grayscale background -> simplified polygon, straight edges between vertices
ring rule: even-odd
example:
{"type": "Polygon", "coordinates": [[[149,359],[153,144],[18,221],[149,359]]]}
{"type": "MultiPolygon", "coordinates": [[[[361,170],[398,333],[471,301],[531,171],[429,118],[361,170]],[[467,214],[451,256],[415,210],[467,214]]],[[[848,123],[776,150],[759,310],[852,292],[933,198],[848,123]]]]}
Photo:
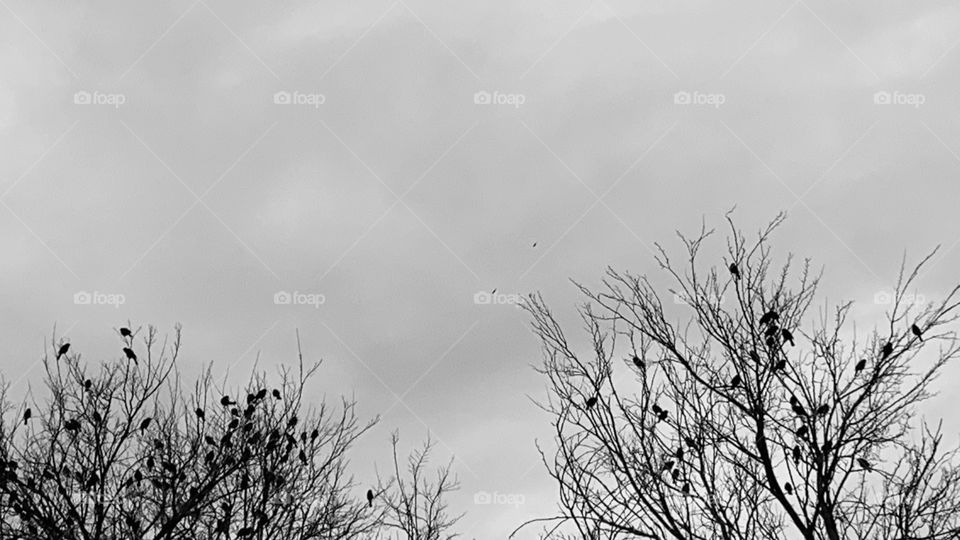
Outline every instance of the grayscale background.
{"type": "MultiPolygon", "coordinates": [[[[537,290],[576,332],[575,303],[581,300],[570,279],[596,287],[606,266],[654,273],[653,242],[677,252],[676,230],[695,232],[702,222],[722,228],[724,212],[735,206],[738,224],[751,231],[784,210],[790,214],[776,244],[825,267],[822,296],[831,302],[854,300],[859,331],[879,320],[904,253],[911,262],[942,244],[915,295],[932,301],[957,279],[960,262],[960,118],[960,6],[954,2],[613,0],[441,1],[436,0],[80,2],[0,1],[0,367],[19,393],[39,380],[38,362],[55,328],[89,359],[116,355],[113,329],[125,323],[185,326],[184,375],[191,378],[207,362],[239,379],[258,363],[264,369],[295,360],[297,328],[307,357],[325,362],[310,391],[316,397],[355,396],[362,416],[383,418],[357,449],[351,463],[361,483],[388,464],[390,432],[399,428],[404,449],[430,434],[438,441],[436,465],[452,457],[463,488],[451,499],[452,510],[468,512],[458,529],[468,538],[503,538],[524,520],[553,514],[556,491],[539,461],[536,441],[550,448],[549,418],[533,404],[546,393],[533,367],[542,358],[517,296],[537,290]]],[[[951,414],[960,379],[954,366],[940,382],[930,415],[942,415],[951,445],[960,431],[960,419],[951,414]]]]}

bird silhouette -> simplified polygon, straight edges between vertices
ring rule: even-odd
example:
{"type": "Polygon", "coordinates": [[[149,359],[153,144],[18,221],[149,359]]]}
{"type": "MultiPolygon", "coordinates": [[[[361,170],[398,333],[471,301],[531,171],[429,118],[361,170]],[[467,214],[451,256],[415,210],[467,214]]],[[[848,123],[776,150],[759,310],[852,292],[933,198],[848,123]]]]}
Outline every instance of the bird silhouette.
{"type": "Polygon", "coordinates": [[[826,440],[822,446],[822,452],[825,456],[830,453],[833,447],[832,448],[832,443],[830,440],[826,440]]]}
{"type": "Polygon", "coordinates": [[[23,416],[23,422],[25,426],[30,419],[32,415],[32,411],[29,407],[24,411],[23,416]]]}
{"type": "Polygon", "coordinates": [[[911,330],[914,335],[921,341],[923,341],[922,335],[922,331],[920,329],[916,324],[912,324],[911,326],[911,330]]]}
{"type": "Polygon", "coordinates": [[[691,490],[690,484],[685,482],[682,488],[682,492],[685,494],[689,494],[691,490]]]}
{"type": "Polygon", "coordinates": [[[205,413],[203,409],[201,408],[195,408],[195,413],[198,418],[198,419],[203,420],[205,419],[205,413]]]}
{"type": "Polygon", "coordinates": [[[130,329],[125,327],[123,327],[119,329],[121,336],[124,338],[128,338],[132,337],[132,333],[130,329]]]}
{"type": "Polygon", "coordinates": [[[736,263],[731,263],[729,266],[729,270],[735,280],[739,280],[741,276],[739,269],[736,263]]]}
{"type": "Polygon", "coordinates": [[[643,364],[643,361],[636,355],[634,355],[632,359],[633,364],[638,368],[642,368],[643,364]]]}
{"type": "Polygon", "coordinates": [[[780,359],[774,366],[774,370],[776,371],[780,371],[784,369],[785,369],[787,362],[785,359],[780,359]]]}
{"type": "Polygon", "coordinates": [[[70,343],[64,343],[59,349],[56,356],[56,359],[59,360],[61,356],[65,355],[68,351],[70,347],[70,343]]]}
{"type": "Polygon", "coordinates": [[[792,456],[794,460],[795,464],[799,462],[801,458],[801,451],[799,447],[800,446],[794,446],[792,450],[792,456]]]}
{"type": "Polygon", "coordinates": [[[658,417],[660,421],[664,421],[668,418],[669,412],[670,411],[665,410],[661,410],[661,411],[658,416],[658,417]]]}
{"type": "Polygon", "coordinates": [[[535,248],[536,248],[538,244],[536,241],[532,243],[532,247],[535,248]]]}
{"type": "Polygon", "coordinates": [[[816,409],[816,414],[819,416],[824,416],[828,414],[830,410],[830,406],[826,404],[822,405],[816,409]]]}
{"type": "Polygon", "coordinates": [[[141,431],[146,430],[149,426],[152,420],[152,418],[148,417],[142,421],[140,425],[140,429],[141,431]]]}
{"type": "Polygon", "coordinates": [[[64,423],[64,429],[68,431],[78,431],[81,426],[79,421],[75,419],[70,419],[64,423]]]}
{"type": "Polygon", "coordinates": [[[730,384],[732,387],[736,387],[740,385],[741,381],[741,377],[738,375],[736,375],[731,379],[730,384]]]}
{"type": "Polygon", "coordinates": [[[679,480],[678,479],[680,475],[680,470],[675,468],[671,473],[671,477],[673,481],[679,480]]]}
{"type": "Polygon", "coordinates": [[[372,490],[368,489],[366,496],[368,503],[368,507],[372,507],[374,498],[374,494],[372,490]]]}
{"type": "Polygon", "coordinates": [[[779,315],[775,311],[771,310],[762,315],[759,321],[759,325],[765,325],[773,322],[779,319],[779,315]]]}
{"type": "Polygon", "coordinates": [[[793,494],[793,489],[792,485],[788,482],[784,484],[784,491],[789,495],[793,494]]]}
{"type": "Polygon", "coordinates": [[[587,409],[590,409],[595,406],[597,402],[597,398],[595,396],[591,396],[591,397],[587,399],[585,404],[587,409]]]}
{"type": "Polygon", "coordinates": [[[281,395],[279,390],[277,389],[273,389],[272,394],[274,398],[278,400],[281,399],[281,395]]]}
{"type": "Polygon", "coordinates": [[[803,438],[807,435],[808,431],[808,429],[806,425],[804,425],[797,429],[796,433],[798,437],[803,438]]]}
{"type": "Polygon", "coordinates": [[[784,342],[789,342],[791,346],[795,346],[794,338],[793,337],[792,333],[788,330],[784,328],[781,333],[782,333],[783,338],[784,342]]]}
{"type": "Polygon", "coordinates": [[[872,471],[872,468],[870,463],[866,460],[862,458],[857,458],[856,460],[858,465],[863,469],[867,471],[872,471]]]}
{"type": "Polygon", "coordinates": [[[227,406],[235,405],[236,403],[237,402],[231,400],[229,396],[225,395],[220,400],[221,405],[226,407],[227,406]]]}
{"type": "Polygon", "coordinates": [[[755,362],[759,363],[760,361],[760,357],[758,353],[754,350],[750,350],[749,353],[750,358],[755,362]]]}
{"type": "Polygon", "coordinates": [[[859,373],[861,371],[866,367],[867,361],[866,359],[861,359],[856,363],[855,368],[855,372],[859,373]]]}
{"type": "Polygon", "coordinates": [[[882,348],[881,352],[883,360],[887,358],[891,355],[893,351],[893,347],[892,343],[888,342],[882,347],[882,348]]]}
{"type": "Polygon", "coordinates": [[[261,400],[265,398],[267,391],[265,388],[263,388],[259,390],[255,396],[257,400],[261,400]]]}
{"type": "Polygon", "coordinates": [[[125,355],[128,360],[132,360],[136,365],[137,363],[137,356],[134,351],[130,348],[129,347],[125,347],[124,346],[123,351],[125,355]]]}

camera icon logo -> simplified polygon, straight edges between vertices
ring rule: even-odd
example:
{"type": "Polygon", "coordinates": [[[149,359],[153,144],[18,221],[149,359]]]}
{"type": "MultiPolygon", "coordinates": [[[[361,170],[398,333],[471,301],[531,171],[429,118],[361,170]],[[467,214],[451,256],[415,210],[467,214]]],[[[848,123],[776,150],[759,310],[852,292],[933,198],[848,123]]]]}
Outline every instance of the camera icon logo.
{"type": "Polygon", "coordinates": [[[291,304],[292,300],[292,295],[285,291],[279,291],[274,294],[273,298],[275,305],[287,305],[291,304]]]}
{"type": "Polygon", "coordinates": [[[475,493],[473,498],[475,504],[480,505],[488,505],[492,503],[492,498],[490,493],[485,491],[480,491],[475,493]]]}
{"type": "Polygon", "coordinates": [[[490,93],[486,91],[481,91],[475,92],[473,97],[474,103],[478,105],[488,105],[492,103],[492,97],[490,93]]]}
{"type": "Polygon", "coordinates": [[[79,91],[73,94],[73,102],[78,105],[88,105],[92,103],[92,96],[90,92],[84,91],[79,91]]]}
{"type": "Polygon", "coordinates": [[[692,98],[690,92],[684,91],[679,91],[674,94],[673,99],[675,104],[682,105],[688,105],[692,103],[692,98]]]}
{"type": "Polygon", "coordinates": [[[892,101],[892,97],[890,92],[884,91],[878,91],[873,94],[873,98],[874,104],[881,105],[889,105],[892,101]]]}
{"type": "Polygon", "coordinates": [[[484,291],[479,291],[473,295],[473,300],[475,304],[482,305],[487,305],[492,303],[493,296],[491,293],[484,291]]]}
{"type": "Polygon", "coordinates": [[[91,304],[92,300],[92,296],[89,292],[85,291],[77,291],[73,296],[74,304],[79,305],[87,305],[91,304]]]}
{"type": "Polygon", "coordinates": [[[273,103],[280,105],[288,105],[292,102],[290,93],[286,91],[279,91],[273,94],[273,103]]]}

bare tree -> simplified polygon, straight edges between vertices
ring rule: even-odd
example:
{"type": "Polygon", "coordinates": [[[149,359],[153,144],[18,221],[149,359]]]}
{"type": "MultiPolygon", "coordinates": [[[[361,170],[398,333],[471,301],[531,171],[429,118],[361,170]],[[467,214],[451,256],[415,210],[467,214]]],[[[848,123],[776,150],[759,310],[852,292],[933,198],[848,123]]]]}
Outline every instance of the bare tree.
{"type": "Polygon", "coordinates": [[[339,408],[322,404],[317,408],[303,404],[305,382],[315,373],[320,364],[304,367],[302,354],[297,369],[281,369],[279,385],[270,389],[263,374],[255,374],[242,392],[226,392],[215,385],[209,367],[189,395],[184,394],[176,368],[181,342],[179,326],[171,342],[160,342],[154,327],[142,331],[120,330],[122,358],[91,365],[66,343],[53,342],[56,357],[43,358],[45,394],[16,407],[8,401],[5,387],[0,425],[0,538],[37,539],[192,539],[239,538],[342,539],[369,538],[383,517],[370,508],[346,472],[347,451],[373,424],[358,421],[353,401],[343,400],[339,408]]]}
{"type": "Polygon", "coordinates": [[[939,301],[922,306],[909,301],[920,272],[933,253],[910,270],[903,264],[883,325],[862,338],[849,323],[850,301],[811,315],[820,275],[811,272],[808,260],[795,272],[792,256],[775,270],[769,239],[784,218],[782,214],[750,241],[727,216],[730,231],[721,268],[701,262],[712,233],[704,228],[693,238],[681,235],[686,259],[676,265],[658,244],[657,264],[675,285],[667,290],[691,313],[688,323],[672,323],[656,288],[647,277],[609,270],[598,293],[577,285],[589,301],[579,310],[593,346],[588,352],[571,343],[541,297],[532,295],[527,307],[546,355],[541,371],[548,382],[549,398],[541,405],[551,416],[557,450],[540,453],[560,493],[559,514],[523,525],[547,522],[546,536],[573,529],[580,538],[768,539],[775,538],[831,539],[940,540],[960,538],[960,477],[955,450],[944,450],[941,430],[918,419],[918,406],[931,395],[931,384],[960,350],[956,333],[948,328],[957,318],[957,286],[939,301]]]}
{"type": "Polygon", "coordinates": [[[399,540],[453,540],[460,535],[450,532],[463,515],[450,515],[446,498],[449,493],[458,489],[459,485],[451,473],[452,461],[437,470],[431,479],[427,464],[434,445],[429,436],[421,448],[413,451],[408,457],[404,468],[398,456],[399,435],[395,432],[391,436],[393,463],[393,475],[385,484],[382,479],[378,483],[378,490],[385,506],[384,529],[399,540]]]}

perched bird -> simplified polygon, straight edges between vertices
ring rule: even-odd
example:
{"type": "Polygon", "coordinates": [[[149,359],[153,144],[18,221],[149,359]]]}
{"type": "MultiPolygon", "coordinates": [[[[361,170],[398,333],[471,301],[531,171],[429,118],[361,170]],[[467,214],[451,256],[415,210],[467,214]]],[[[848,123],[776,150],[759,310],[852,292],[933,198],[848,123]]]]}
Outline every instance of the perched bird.
{"type": "Polygon", "coordinates": [[[239,420],[235,418],[228,424],[228,429],[233,430],[237,428],[239,424],[239,420]]]}
{"type": "Polygon", "coordinates": [[[32,415],[32,411],[29,407],[24,411],[23,416],[23,420],[25,426],[30,419],[32,415]]]}
{"type": "Polygon", "coordinates": [[[297,416],[293,416],[288,420],[287,424],[287,428],[291,428],[295,427],[298,421],[298,420],[297,416]]]}
{"type": "Polygon", "coordinates": [[[781,359],[774,365],[774,369],[775,371],[779,371],[785,369],[787,362],[785,359],[781,359]]]}
{"type": "Polygon", "coordinates": [[[663,409],[657,404],[655,403],[651,408],[651,409],[654,413],[658,415],[662,413],[663,409]]]}
{"type": "Polygon", "coordinates": [[[131,348],[125,347],[124,346],[123,351],[125,355],[128,360],[133,360],[136,365],[137,363],[137,357],[135,353],[131,348]]]}
{"type": "Polygon", "coordinates": [[[866,359],[862,359],[856,363],[855,368],[855,372],[859,373],[861,371],[866,367],[867,360],[866,359]]]}
{"type": "Polygon", "coordinates": [[[92,380],[90,379],[86,379],[84,382],[84,387],[86,390],[90,390],[92,386],[92,380]]]}
{"type": "Polygon", "coordinates": [[[911,329],[912,333],[921,341],[923,341],[922,334],[922,332],[919,327],[915,324],[914,323],[911,327],[911,329]]]}
{"type": "Polygon", "coordinates": [[[792,409],[796,415],[803,417],[806,416],[806,412],[803,406],[798,403],[800,402],[797,403],[792,405],[792,409]]]}
{"type": "Polygon", "coordinates": [[[828,414],[830,410],[830,406],[826,404],[822,405],[816,409],[816,415],[820,416],[824,416],[828,414]]]}
{"type": "Polygon", "coordinates": [[[366,495],[368,502],[368,507],[372,507],[374,496],[374,494],[372,490],[368,489],[366,495]]]}
{"type": "Polygon", "coordinates": [[[765,325],[773,322],[779,319],[779,315],[775,311],[771,310],[762,315],[759,321],[759,325],[765,325]]]}
{"type": "Polygon", "coordinates": [[[801,457],[801,453],[800,449],[798,445],[795,445],[792,450],[792,456],[794,460],[795,464],[800,462],[801,457]]]}
{"type": "Polygon", "coordinates": [[[208,435],[204,435],[204,439],[207,444],[212,446],[216,446],[216,442],[214,438],[208,435]]]}
{"type": "Polygon", "coordinates": [[[205,413],[203,409],[199,407],[195,409],[195,413],[198,418],[198,419],[203,420],[205,419],[205,413]]]}
{"type": "Polygon", "coordinates": [[[678,479],[680,475],[680,470],[675,468],[671,473],[671,477],[673,481],[679,480],[678,479]]]}
{"type": "Polygon", "coordinates": [[[783,338],[784,342],[789,342],[791,346],[795,346],[794,338],[793,337],[792,333],[788,330],[784,328],[781,333],[782,333],[783,338]]]}
{"type": "Polygon", "coordinates": [[[832,449],[832,443],[830,440],[826,440],[822,446],[822,453],[823,453],[825,457],[832,449]]]}
{"type": "Polygon", "coordinates": [[[277,389],[273,389],[272,394],[274,398],[278,400],[281,399],[281,395],[279,390],[277,389]]]}
{"type": "Polygon", "coordinates": [[[56,359],[59,360],[61,356],[65,355],[68,351],[70,347],[70,343],[66,343],[62,345],[61,345],[56,356],[56,359]]]}
{"type": "Polygon", "coordinates": [[[128,338],[132,337],[132,333],[130,329],[125,327],[123,327],[119,329],[121,336],[124,338],[128,338]]]}
{"type": "Polygon", "coordinates": [[[668,417],[669,411],[665,410],[661,410],[661,411],[658,415],[659,420],[661,421],[665,421],[668,417]]]}
{"type": "Polygon", "coordinates": [[[643,361],[636,355],[634,355],[632,359],[633,364],[638,368],[642,368],[643,364],[643,361]]]}
{"type": "Polygon", "coordinates": [[[784,484],[784,491],[790,496],[793,492],[793,488],[792,486],[789,482],[784,484]]]}
{"type": "Polygon", "coordinates": [[[862,458],[857,458],[856,460],[858,465],[863,469],[867,471],[872,471],[872,468],[870,463],[866,460],[862,458]]]}
{"type": "Polygon", "coordinates": [[[768,336],[765,340],[767,347],[771,349],[775,349],[778,345],[778,343],[776,339],[772,336],[768,336]]]}
{"type": "Polygon", "coordinates": [[[760,357],[758,353],[754,350],[751,350],[749,353],[750,358],[755,362],[759,363],[760,361],[760,357]]]}
{"type": "Polygon", "coordinates": [[[224,395],[221,399],[220,402],[222,406],[229,406],[237,404],[235,403],[237,402],[231,400],[228,395],[224,395]]]}
{"type": "Polygon", "coordinates": [[[257,400],[261,400],[265,398],[267,391],[265,388],[263,388],[259,390],[255,396],[257,400]]]}
{"type": "Polygon", "coordinates": [[[790,396],[789,401],[790,405],[796,407],[799,403],[799,401],[794,394],[790,396]]]}
{"type": "Polygon", "coordinates": [[[741,276],[739,269],[736,263],[731,263],[729,266],[729,270],[735,280],[739,280],[741,276]]]}
{"type": "Polygon", "coordinates": [[[691,489],[689,483],[685,483],[682,488],[682,492],[685,494],[689,494],[691,489]]]}
{"type": "Polygon", "coordinates": [[[70,431],[78,431],[81,426],[79,421],[75,419],[72,419],[65,422],[63,426],[65,430],[70,431]]]}
{"type": "Polygon", "coordinates": [[[802,438],[806,437],[806,436],[808,432],[808,427],[805,425],[797,429],[796,433],[798,437],[802,438]]]}
{"type": "Polygon", "coordinates": [[[593,396],[588,399],[587,399],[585,404],[587,409],[591,409],[592,407],[596,405],[597,401],[596,397],[593,396]]]}
{"type": "Polygon", "coordinates": [[[690,437],[686,437],[684,440],[688,447],[692,449],[696,449],[697,448],[697,444],[695,440],[694,439],[690,437]]]}
{"type": "Polygon", "coordinates": [[[891,355],[893,351],[893,347],[892,343],[888,342],[882,347],[882,348],[881,352],[883,360],[887,358],[891,355]]]}
{"type": "Polygon", "coordinates": [[[740,385],[741,381],[741,377],[738,375],[736,375],[731,379],[730,384],[732,387],[736,387],[740,385]]]}
{"type": "Polygon", "coordinates": [[[143,420],[140,425],[140,430],[146,430],[149,426],[152,420],[152,418],[148,417],[143,420]]]}

